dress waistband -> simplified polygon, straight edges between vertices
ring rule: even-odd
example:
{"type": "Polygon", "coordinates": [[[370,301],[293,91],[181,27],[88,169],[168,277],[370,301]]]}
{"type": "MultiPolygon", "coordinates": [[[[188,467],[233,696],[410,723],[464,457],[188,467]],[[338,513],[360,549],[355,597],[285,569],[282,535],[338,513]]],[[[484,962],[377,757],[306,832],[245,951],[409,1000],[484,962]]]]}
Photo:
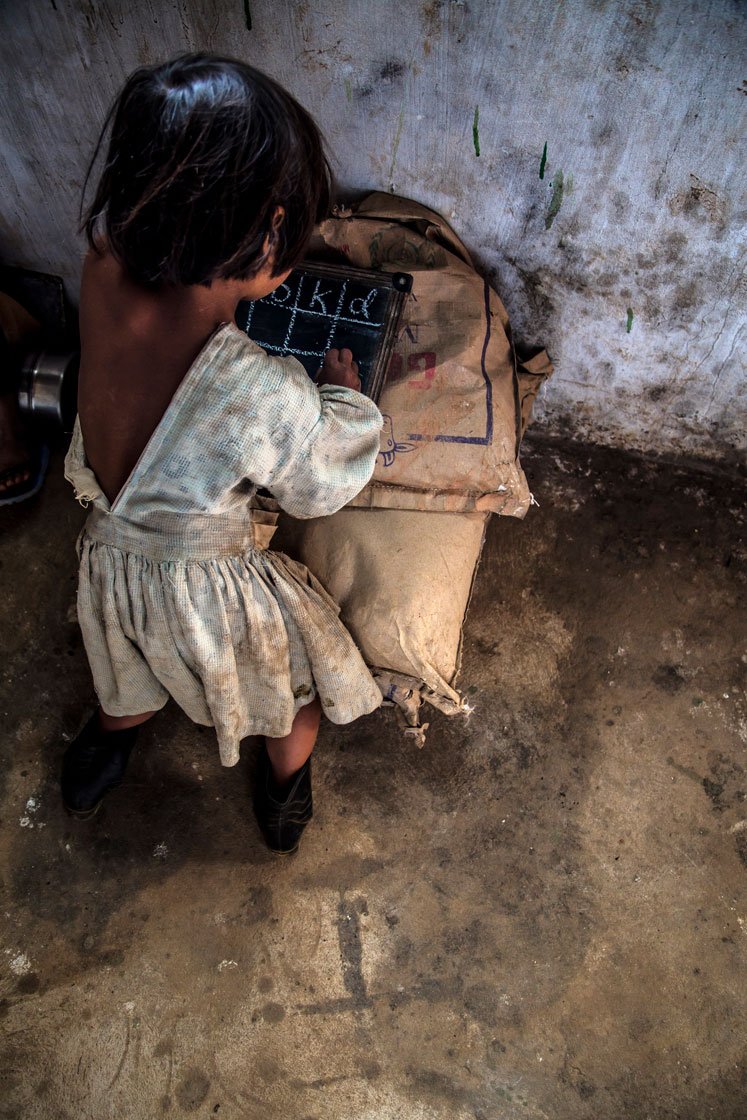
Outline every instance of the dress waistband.
{"type": "MultiPolygon", "coordinates": [[[[139,554],[156,561],[170,561],[207,560],[219,557],[241,555],[257,547],[255,531],[255,511],[247,509],[246,514],[214,515],[162,513],[152,515],[144,521],[135,523],[93,507],[84,526],[82,536],[127,552],[139,554]]],[[[262,523],[267,515],[256,510],[256,520],[262,523]]]]}

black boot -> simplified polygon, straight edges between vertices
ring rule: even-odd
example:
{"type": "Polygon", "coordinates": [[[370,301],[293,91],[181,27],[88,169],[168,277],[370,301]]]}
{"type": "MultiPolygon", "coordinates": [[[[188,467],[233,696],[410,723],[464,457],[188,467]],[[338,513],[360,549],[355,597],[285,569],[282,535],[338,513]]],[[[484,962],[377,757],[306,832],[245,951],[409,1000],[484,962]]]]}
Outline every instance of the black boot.
{"type": "Polygon", "coordinates": [[[100,724],[97,710],[66,751],[63,758],[61,785],[63,802],[67,810],[78,818],[85,819],[92,816],[98,809],[105,794],[121,783],[139,730],[138,726],[116,731],[104,731],[100,724]]]}
{"type": "Polygon", "coordinates": [[[310,757],[292,777],[282,791],[276,790],[269,757],[264,744],[260,751],[254,794],[254,811],[265,841],[274,854],[289,854],[297,850],[305,826],[312,819],[313,811],[310,757]]]}

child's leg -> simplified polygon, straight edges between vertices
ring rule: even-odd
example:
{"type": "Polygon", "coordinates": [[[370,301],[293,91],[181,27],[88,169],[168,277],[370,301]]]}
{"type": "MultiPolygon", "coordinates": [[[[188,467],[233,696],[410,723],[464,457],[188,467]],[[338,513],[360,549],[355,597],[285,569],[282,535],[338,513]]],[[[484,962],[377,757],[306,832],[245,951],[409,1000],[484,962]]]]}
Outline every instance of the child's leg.
{"type": "Polygon", "coordinates": [[[138,726],[151,718],[157,713],[157,710],[145,712],[137,715],[117,717],[111,716],[104,712],[103,708],[99,708],[99,722],[102,730],[107,732],[122,730],[138,726]]]}
{"type": "Polygon", "coordinates": [[[297,712],[289,735],[277,738],[266,737],[266,752],[260,752],[253,800],[256,817],[268,846],[275,853],[288,854],[296,850],[305,827],[313,815],[310,756],[316,741],[321,715],[320,701],[316,698],[297,712]]]}
{"type": "Polygon", "coordinates": [[[267,751],[272,767],[274,779],[279,786],[286,784],[289,780],[303,765],[310,756],[316,741],[321,717],[321,706],[317,696],[313,701],[299,710],[294,719],[290,734],[280,738],[266,738],[267,751]]]}

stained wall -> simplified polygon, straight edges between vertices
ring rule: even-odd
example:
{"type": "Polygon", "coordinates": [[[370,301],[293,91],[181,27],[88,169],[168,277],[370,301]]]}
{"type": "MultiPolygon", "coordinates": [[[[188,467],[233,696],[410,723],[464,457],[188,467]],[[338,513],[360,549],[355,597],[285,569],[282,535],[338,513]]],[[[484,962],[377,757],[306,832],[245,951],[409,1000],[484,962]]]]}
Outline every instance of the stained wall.
{"type": "Polygon", "coordinates": [[[666,455],[685,455],[732,463],[744,453],[747,388],[744,365],[745,317],[744,66],[747,8],[736,0],[428,0],[327,0],[299,3],[288,0],[33,0],[0,4],[0,66],[7,79],[0,87],[0,254],[7,261],[61,274],[75,300],[82,248],[75,232],[77,204],[87,156],[110,101],[129,70],[186,49],[229,52],[269,71],[311,108],[327,134],[344,194],[382,188],[417,198],[447,215],[505,299],[519,341],[548,346],[557,371],[540,398],[536,419],[543,430],[666,455]]]}

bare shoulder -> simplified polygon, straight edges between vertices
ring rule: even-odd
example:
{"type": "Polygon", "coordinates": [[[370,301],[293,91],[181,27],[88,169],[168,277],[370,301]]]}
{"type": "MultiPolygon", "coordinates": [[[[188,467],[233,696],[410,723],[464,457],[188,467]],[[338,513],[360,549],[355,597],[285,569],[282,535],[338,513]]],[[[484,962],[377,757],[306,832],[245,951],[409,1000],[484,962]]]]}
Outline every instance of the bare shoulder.
{"type": "Polygon", "coordinates": [[[121,285],[121,267],[111,254],[89,250],[85,257],[82,272],[80,300],[80,324],[83,343],[91,332],[103,327],[111,316],[113,305],[117,302],[118,290],[121,285]]]}

